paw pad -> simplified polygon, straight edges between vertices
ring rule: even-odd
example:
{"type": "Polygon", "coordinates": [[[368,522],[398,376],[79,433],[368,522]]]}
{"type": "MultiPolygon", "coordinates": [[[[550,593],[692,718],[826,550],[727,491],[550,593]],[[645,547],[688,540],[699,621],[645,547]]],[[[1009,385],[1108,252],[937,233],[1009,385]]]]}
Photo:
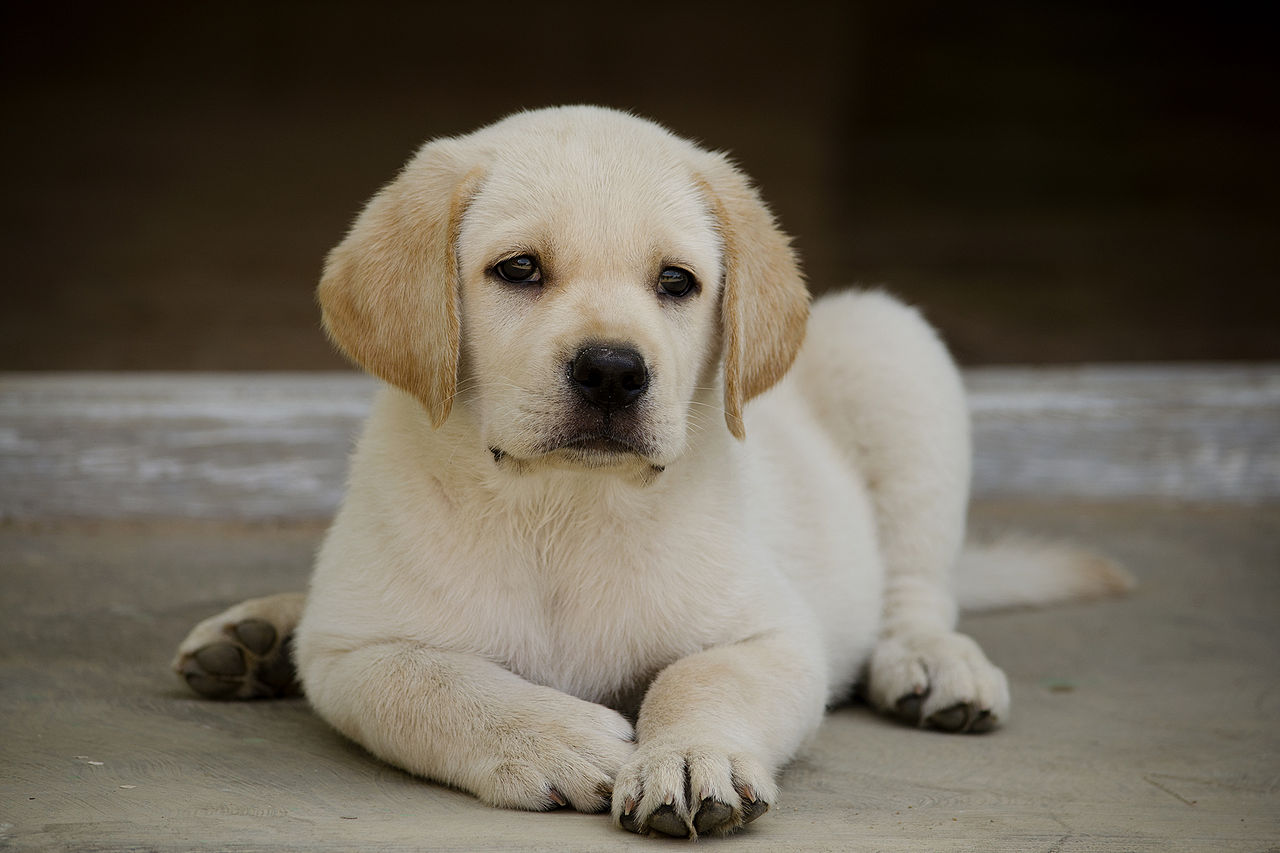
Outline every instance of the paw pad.
{"type": "Polygon", "coordinates": [[[694,819],[695,829],[701,834],[706,834],[727,823],[732,821],[732,810],[730,806],[711,798],[704,798],[694,819]]]}
{"type": "Polygon", "coordinates": [[[683,838],[689,836],[689,828],[674,806],[670,804],[659,806],[651,815],[648,823],[650,829],[664,835],[683,838]]]}

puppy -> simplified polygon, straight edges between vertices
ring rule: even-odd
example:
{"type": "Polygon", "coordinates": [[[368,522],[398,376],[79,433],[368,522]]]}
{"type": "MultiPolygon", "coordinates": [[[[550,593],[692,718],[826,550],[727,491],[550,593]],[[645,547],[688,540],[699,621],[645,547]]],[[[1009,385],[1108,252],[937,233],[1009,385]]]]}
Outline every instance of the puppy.
{"type": "MultiPolygon", "coordinates": [[[[880,293],[844,293],[811,305],[794,254],[759,196],[732,163],[639,118],[603,108],[573,107],[521,113],[466,136],[431,141],[373,198],[328,260],[319,289],[325,327],[338,347],[385,383],[352,459],[348,494],[319,554],[309,593],[249,601],[199,625],[178,650],[177,669],[199,693],[231,697],[288,693],[290,643],[307,697],[323,719],[385,761],[508,808],[606,811],[627,831],[685,837],[727,833],[764,814],[778,798],[777,773],[819,724],[825,707],[846,697],[859,681],[873,707],[916,724],[957,732],[986,732],[1010,716],[1007,681],[972,639],[958,633],[951,575],[961,555],[971,465],[966,405],[958,372],[935,334],[914,311],[880,293]]],[[[1120,573],[1084,554],[1058,553],[1002,592],[975,573],[960,586],[988,604],[1101,593],[1126,584],[1120,573]]]]}

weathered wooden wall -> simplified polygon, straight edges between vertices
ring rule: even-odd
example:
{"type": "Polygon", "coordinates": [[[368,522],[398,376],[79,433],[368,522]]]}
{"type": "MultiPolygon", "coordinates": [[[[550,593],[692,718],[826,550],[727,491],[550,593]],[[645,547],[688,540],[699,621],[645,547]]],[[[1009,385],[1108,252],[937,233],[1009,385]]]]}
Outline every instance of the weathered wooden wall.
{"type": "MultiPolygon", "coordinates": [[[[332,513],[341,497],[347,455],[376,388],[372,380],[352,373],[222,374],[31,374],[0,374],[0,518],[232,518],[254,520],[322,518],[332,513]]],[[[1151,497],[1192,501],[1262,502],[1280,499],[1280,364],[1242,366],[1158,366],[1054,368],[987,368],[968,371],[976,455],[974,490],[977,497],[1126,499],[1151,497]]]]}

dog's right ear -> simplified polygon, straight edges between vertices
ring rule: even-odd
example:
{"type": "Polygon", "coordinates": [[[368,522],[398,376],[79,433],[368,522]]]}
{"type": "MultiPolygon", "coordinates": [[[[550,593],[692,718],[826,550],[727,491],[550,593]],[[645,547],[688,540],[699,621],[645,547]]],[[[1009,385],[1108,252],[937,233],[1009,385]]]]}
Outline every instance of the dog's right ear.
{"type": "Polygon", "coordinates": [[[425,144],[394,180],[377,193],[361,213],[342,242],[329,253],[317,294],[322,310],[323,325],[332,341],[349,357],[371,373],[420,399],[437,428],[448,418],[456,388],[460,343],[459,281],[456,244],[461,218],[483,175],[472,147],[462,140],[446,139],[425,144]]]}

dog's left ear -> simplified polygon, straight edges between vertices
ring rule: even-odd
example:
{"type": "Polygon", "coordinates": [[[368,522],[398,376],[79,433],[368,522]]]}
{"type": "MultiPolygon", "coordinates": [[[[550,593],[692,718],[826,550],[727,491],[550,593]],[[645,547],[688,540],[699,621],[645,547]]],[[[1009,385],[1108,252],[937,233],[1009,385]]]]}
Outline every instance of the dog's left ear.
{"type": "Polygon", "coordinates": [[[456,241],[462,215],[483,174],[473,149],[464,138],[440,140],[426,144],[392,182],[379,191],[363,210],[342,242],[329,253],[317,292],[327,333],[340,349],[369,372],[419,398],[437,428],[449,416],[456,387],[461,332],[460,327],[456,241]]]}
{"type": "Polygon", "coordinates": [[[708,154],[699,172],[722,234],[725,269],[722,308],[725,418],[729,430],[739,439],[746,437],[742,413],[744,404],[773,386],[790,368],[804,339],[808,315],[809,295],[788,236],[778,228],[773,216],[745,176],[722,153],[708,154]]]}

